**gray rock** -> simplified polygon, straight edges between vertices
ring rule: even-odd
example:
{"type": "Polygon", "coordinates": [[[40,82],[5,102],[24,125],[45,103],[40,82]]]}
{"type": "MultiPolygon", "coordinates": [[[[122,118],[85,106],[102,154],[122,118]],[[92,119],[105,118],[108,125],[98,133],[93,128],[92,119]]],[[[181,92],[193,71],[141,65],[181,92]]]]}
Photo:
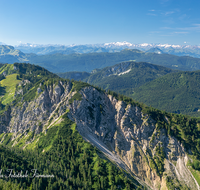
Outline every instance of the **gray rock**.
{"type": "Polygon", "coordinates": [[[42,92],[41,88],[38,88],[37,91],[38,95],[39,94],[42,92]]]}

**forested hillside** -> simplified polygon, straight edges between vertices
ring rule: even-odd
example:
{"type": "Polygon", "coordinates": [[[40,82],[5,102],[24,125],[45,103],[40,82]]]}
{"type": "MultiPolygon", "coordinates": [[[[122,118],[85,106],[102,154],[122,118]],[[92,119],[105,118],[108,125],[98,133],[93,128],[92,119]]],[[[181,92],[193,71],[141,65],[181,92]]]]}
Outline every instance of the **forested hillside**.
{"type": "Polygon", "coordinates": [[[110,89],[110,90],[126,95],[131,95],[135,88],[141,86],[146,83],[160,77],[172,72],[179,72],[165,67],[143,62],[127,61],[128,62],[123,62],[110,67],[107,67],[100,70],[95,71],[95,69],[92,73],[82,72],[74,72],[58,73],[59,76],[63,78],[69,79],[80,80],[102,88],[106,90],[110,89]]]}
{"type": "Polygon", "coordinates": [[[130,180],[124,172],[108,161],[104,159],[104,156],[94,147],[88,143],[85,142],[75,129],[75,123],[68,119],[67,114],[65,114],[61,123],[53,126],[45,133],[38,135],[40,137],[38,142],[34,141],[23,150],[17,147],[22,147],[26,144],[20,144],[24,141],[32,141],[34,138],[34,133],[29,130],[22,134],[23,141],[15,146],[15,148],[11,148],[12,142],[8,135],[3,137],[1,134],[2,145],[0,145],[1,153],[1,161],[0,163],[1,173],[5,176],[0,179],[0,189],[11,189],[15,190],[23,188],[24,189],[61,189],[72,189],[119,189],[135,189],[139,185],[137,181],[132,178],[130,180]],[[21,172],[21,176],[26,174],[27,171],[27,176],[23,177],[13,177],[18,175],[21,172]],[[13,171],[7,171],[7,169],[13,169],[13,171]],[[43,175],[47,177],[39,177],[39,175],[43,175]],[[11,177],[6,178],[5,175],[6,175],[11,177]],[[33,170],[37,168],[37,171],[33,170]]]}
{"type": "Polygon", "coordinates": [[[134,90],[134,92],[130,96],[139,101],[152,106],[169,112],[180,113],[195,116],[200,116],[199,109],[200,111],[200,98],[199,94],[200,94],[199,88],[200,78],[200,71],[193,72],[185,72],[171,73],[164,76],[160,78],[145,84],[142,86],[134,90]]]}

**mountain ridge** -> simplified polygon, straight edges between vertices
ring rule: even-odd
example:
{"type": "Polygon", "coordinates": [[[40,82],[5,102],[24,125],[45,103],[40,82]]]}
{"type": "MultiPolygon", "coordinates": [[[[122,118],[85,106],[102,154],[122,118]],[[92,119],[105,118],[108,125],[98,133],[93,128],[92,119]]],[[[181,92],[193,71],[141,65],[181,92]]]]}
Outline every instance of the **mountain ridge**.
{"type": "MultiPolygon", "coordinates": [[[[158,189],[162,187],[168,189],[173,189],[177,188],[186,189],[200,189],[197,180],[190,172],[191,168],[195,168],[194,163],[198,162],[200,146],[199,137],[199,124],[200,122],[198,118],[190,118],[186,116],[167,113],[134,101],[130,98],[118,94],[114,92],[106,92],[98,88],[82,82],[65,80],[58,77],[41,67],[24,64],[14,64],[16,71],[22,74],[18,76],[21,81],[16,87],[14,100],[7,106],[1,116],[1,128],[3,130],[0,136],[1,143],[6,146],[19,147],[29,150],[34,150],[43,155],[47,155],[51,152],[54,156],[49,160],[59,159],[59,151],[66,147],[64,138],[68,139],[79,133],[87,140],[94,144],[97,148],[107,150],[113,153],[116,157],[124,162],[131,172],[129,175],[137,176],[140,180],[147,184],[147,188],[158,189]],[[55,142],[60,142],[63,146],[59,147],[57,143],[55,148],[55,142]],[[192,163],[187,167],[188,160],[192,163]],[[64,136],[69,132],[71,136],[64,136]]],[[[67,173],[71,177],[66,179],[71,187],[84,187],[73,178],[84,179],[84,174],[80,172],[75,176],[72,171],[67,173]]],[[[119,179],[115,179],[111,174],[114,169],[109,169],[110,173],[109,181],[111,189],[112,184],[118,184],[119,179]]],[[[74,150],[68,149],[71,155],[78,156],[74,151],[78,149],[80,145],[75,144],[74,150]]],[[[68,162],[66,158],[67,172],[74,161],[68,162]]],[[[101,184],[95,178],[90,182],[94,185],[101,184]]],[[[100,171],[95,168],[91,170],[97,176],[100,171]]],[[[103,163],[97,162],[95,163],[100,165],[103,163]]],[[[76,141],[81,138],[77,136],[76,141]]],[[[95,186],[90,186],[91,188],[95,189],[95,186]]],[[[71,145],[67,144],[67,148],[71,145]]],[[[198,168],[194,171],[198,172],[198,168]]],[[[77,171],[80,171],[77,166],[77,171]]]]}
{"type": "Polygon", "coordinates": [[[166,74],[172,72],[178,72],[178,71],[170,69],[160,66],[144,62],[126,61],[128,62],[123,62],[115,65],[113,66],[107,67],[97,71],[94,70],[92,73],[82,72],[77,72],[57,73],[60,77],[72,79],[77,80],[81,80],[90,84],[98,86],[106,90],[110,89],[111,90],[118,92],[125,95],[129,95],[129,92],[138,86],[140,86],[144,84],[149,81],[153,80],[166,74]]]}

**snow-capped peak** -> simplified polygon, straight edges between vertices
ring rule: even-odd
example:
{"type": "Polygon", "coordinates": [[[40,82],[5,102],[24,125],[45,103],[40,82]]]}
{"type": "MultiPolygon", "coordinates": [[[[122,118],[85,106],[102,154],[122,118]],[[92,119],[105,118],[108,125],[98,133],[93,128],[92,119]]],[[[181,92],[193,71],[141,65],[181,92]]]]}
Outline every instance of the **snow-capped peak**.
{"type": "Polygon", "coordinates": [[[140,46],[145,47],[149,46],[152,46],[152,44],[144,43],[140,44],[138,45],[140,46]]]}
{"type": "Polygon", "coordinates": [[[128,42],[124,41],[125,42],[114,42],[108,43],[104,43],[104,46],[108,46],[112,45],[117,46],[132,46],[134,45],[128,42]]]}

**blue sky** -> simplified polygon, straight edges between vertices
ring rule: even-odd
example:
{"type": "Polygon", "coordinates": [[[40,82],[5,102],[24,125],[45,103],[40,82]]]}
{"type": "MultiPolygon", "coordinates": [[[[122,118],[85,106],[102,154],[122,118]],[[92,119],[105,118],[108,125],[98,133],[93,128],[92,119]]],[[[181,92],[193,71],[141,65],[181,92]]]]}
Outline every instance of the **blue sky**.
{"type": "Polygon", "coordinates": [[[20,43],[51,44],[62,44],[66,45],[75,44],[90,44],[125,41],[132,43],[158,43],[200,45],[200,0],[111,0],[0,0],[0,16],[1,20],[0,27],[0,42],[12,45],[16,45],[20,43]]]}

